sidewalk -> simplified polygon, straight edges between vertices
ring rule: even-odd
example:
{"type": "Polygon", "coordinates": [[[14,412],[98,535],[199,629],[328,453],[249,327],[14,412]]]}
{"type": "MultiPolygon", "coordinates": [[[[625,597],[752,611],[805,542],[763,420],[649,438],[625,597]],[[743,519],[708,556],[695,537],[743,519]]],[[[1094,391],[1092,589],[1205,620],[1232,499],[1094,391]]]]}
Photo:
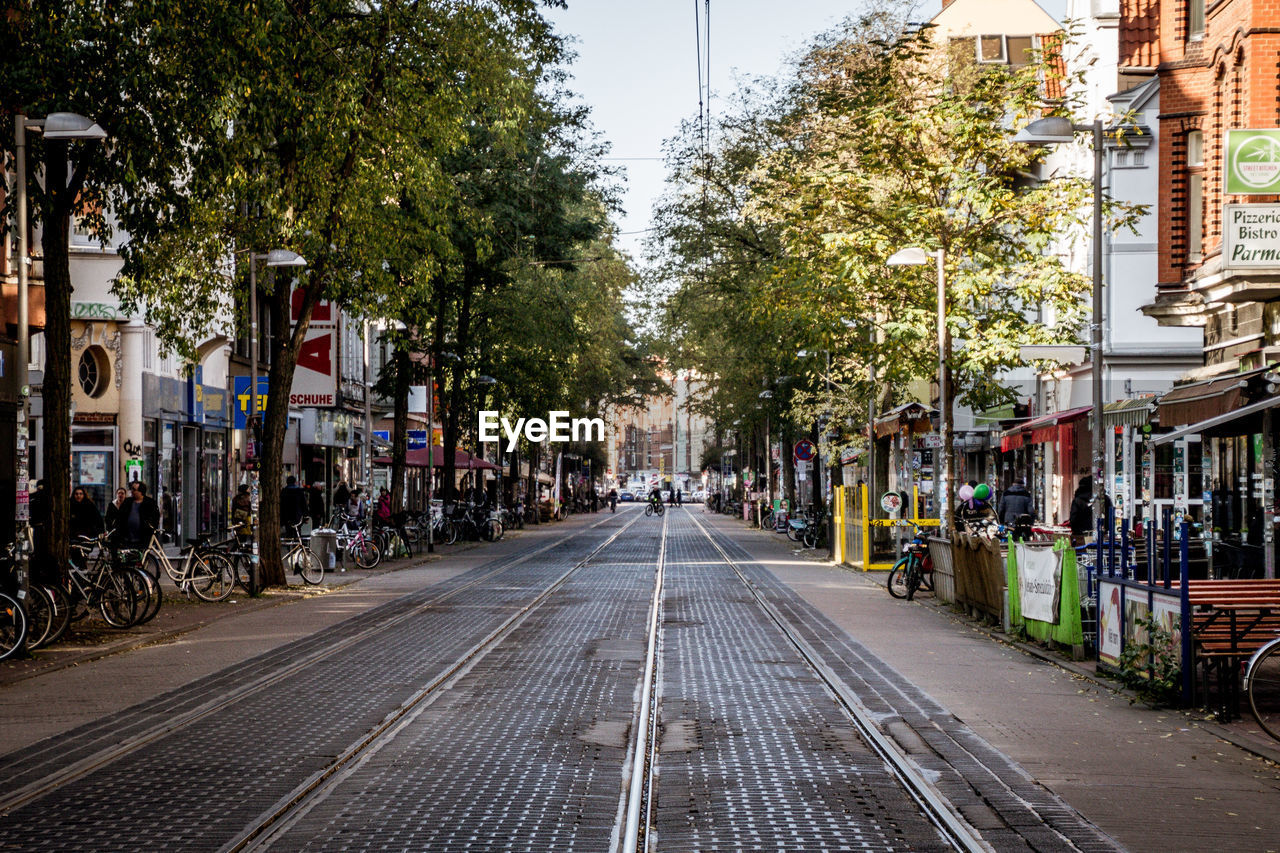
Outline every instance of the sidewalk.
{"type": "MultiPolygon", "coordinates": [[[[965,722],[976,734],[1020,764],[1033,777],[1130,850],[1280,850],[1280,767],[1227,741],[1223,736],[1247,737],[1247,722],[1224,727],[1181,712],[1144,708],[1083,667],[1049,659],[1050,655],[1008,642],[956,615],[926,594],[915,604],[891,598],[883,587],[884,573],[869,574],[824,562],[776,534],[751,529],[725,516],[706,513],[698,518],[733,537],[736,542],[821,612],[965,722]]],[[[1256,749],[1280,758],[1280,750],[1259,741],[1256,749]]]]}
{"type": "Polygon", "coordinates": [[[0,755],[103,717],[274,648],[303,639],[327,627],[406,594],[446,580],[499,557],[537,546],[539,539],[553,539],[608,516],[574,515],[564,522],[529,526],[509,533],[497,543],[462,543],[437,549],[436,553],[391,561],[371,570],[327,571],[320,587],[293,584],[286,590],[272,590],[253,600],[240,591],[224,602],[189,601],[165,578],[166,601],[153,622],[122,631],[102,626],[86,637],[85,625],[73,623],[69,636],[83,639],[36,651],[30,660],[0,660],[0,755]]]}

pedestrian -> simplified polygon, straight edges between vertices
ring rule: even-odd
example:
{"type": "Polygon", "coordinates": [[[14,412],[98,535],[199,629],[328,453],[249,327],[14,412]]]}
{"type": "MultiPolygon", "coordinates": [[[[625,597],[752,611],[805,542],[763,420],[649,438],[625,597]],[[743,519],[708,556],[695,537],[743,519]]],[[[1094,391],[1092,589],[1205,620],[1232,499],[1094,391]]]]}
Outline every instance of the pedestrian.
{"type": "Polygon", "coordinates": [[[233,498],[231,516],[235,529],[236,534],[240,536],[251,536],[253,532],[252,515],[252,502],[250,492],[250,484],[243,483],[238,486],[237,493],[233,498]]]}
{"type": "Polygon", "coordinates": [[[134,481],[130,484],[131,500],[127,500],[116,516],[116,522],[112,532],[113,539],[119,544],[131,547],[147,548],[161,523],[160,508],[156,501],[147,495],[145,485],[139,481],[134,481]]]}
{"type": "Polygon", "coordinates": [[[357,486],[351,492],[347,508],[347,514],[361,523],[366,517],[366,507],[363,495],[363,491],[361,487],[357,486]]]}
{"type": "Polygon", "coordinates": [[[72,539],[79,536],[95,538],[103,532],[103,520],[95,505],[83,487],[76,487],[72,493],[69,509],[69,532],[72,539]]]}
{"type": "Polygon", "coordinates": [[[999,507],[999,518],[1001,523],[1007,527],[1012,527],[1019,523],[1020,516],[1028,515],[1033,517],[1029,520],[1034,520],[1033,504],[1031,496],[1025,485],[1025,481],[1021,479],[1016,479],[1001,499],[999,507]]]}
{"type": "Polygon", "coordinates": [[[592,513],[597,512],[599,507],[599,495],[597,490],[593,487],[590,493],[590,509],[592,513]]]}
{"type": "MultiPolygon", "coordinates": [[[[1078,547],[1086,542],[1095,529],[1095,518],[1092,498],[1094,483],[1092,475],[1085,475],[1078,483],[1071,502],[1068,520],[1072,535],[1073,545],[1078,547]]],[[[1103,517],[1109,514],[1111,504],[1109,496],[1104,496],[1103,517]]]]}
{"type": "Polygon", "coordinates": [[[682,506],[682,489],[677,488],[675,495],[675,500],[676,506],[682,506]]]}
{"type": "Polygon", "coordinates": [[[313,529],[319,528],[323,526],[326,518],[324,488],[324,484],[318,481],[314,483],[309,495],[309,513],[311,520],[313,529]]]}
{"type": "Polygon", "coordinates": [[[104,526],[106,531],[110,532],[114,529],[116,518],[121,508],[129,497],[129,492],[123,487],[119,487],[116,491],[114,500],[109,502],[106,509],[105,514],[104,526]]]}
{"type": "Polygon", "coordinates": [[[332,499],[332,506],[335,512],[342,511],[346,512],[351,497],[351,493],[344,479],[340,479],[334,491],[332,499]]]}
{"type": "Polygon", "coordinates": [[[616,513],[616,507],[618,499],[618,493],[616,488],[611,488],[608,494],[608,500],[611,513],[616,513]]]}
{"type": "Polygon", "coordinates": [[[295,476],[291,475],[286,478],[286,486],[281,490],[279,507],[280,517],[281,528],[296,528],[301,524],[308,510],[307,497],[305,490],[300,487],[295,476]]]}

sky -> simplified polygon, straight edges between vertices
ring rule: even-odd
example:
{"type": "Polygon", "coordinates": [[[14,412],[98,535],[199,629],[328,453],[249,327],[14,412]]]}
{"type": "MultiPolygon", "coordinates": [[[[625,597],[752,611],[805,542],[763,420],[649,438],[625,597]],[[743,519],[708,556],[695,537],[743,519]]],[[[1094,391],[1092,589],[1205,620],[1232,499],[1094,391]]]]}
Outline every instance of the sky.
{"type": "MultiPolygon", "coordinates": [[[[612,145],[610,164],[625,168],[624,214],[618,218],[621,246],[639,260],[644,232],[650,225],[650,211],[661,192],[666,173],[661,159],[663,140],[673,136],[682,120],[698,116],[698,69],[695,9],[705,10],[705,0],[568,0],[568,8],[547,13],[561,34],[574,37],[578,58],[569,68],[573,88],[591,109],[593,125],[612,145]]],[[[710,55],[713,116],[718,92],[726,96],[735,89],[735,77],[773,76],[783,69],[786,57],[799,51],[812,36],[825,31],[862,6],[855,0],[714,0],[710,4],[710,55]]],[[[911,19],[927,21],[941,10],[941,0],[922,0],[911,19]]],[[[1058,19],[1062,17],[1066,0],[1042,0],[1041,5],[1058,19]]]]}

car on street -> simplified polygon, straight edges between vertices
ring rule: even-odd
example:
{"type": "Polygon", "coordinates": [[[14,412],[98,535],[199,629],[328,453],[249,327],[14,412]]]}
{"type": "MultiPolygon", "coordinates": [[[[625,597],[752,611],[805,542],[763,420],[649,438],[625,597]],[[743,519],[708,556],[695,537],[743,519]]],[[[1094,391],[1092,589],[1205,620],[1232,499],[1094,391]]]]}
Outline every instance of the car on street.
{"type": "Polygon", "coordinates": [[[633,502],[636,500],[635,495],[630,492],[626,491],[622,491],[619,495],[618,500],[621,502],[633,502]]]}

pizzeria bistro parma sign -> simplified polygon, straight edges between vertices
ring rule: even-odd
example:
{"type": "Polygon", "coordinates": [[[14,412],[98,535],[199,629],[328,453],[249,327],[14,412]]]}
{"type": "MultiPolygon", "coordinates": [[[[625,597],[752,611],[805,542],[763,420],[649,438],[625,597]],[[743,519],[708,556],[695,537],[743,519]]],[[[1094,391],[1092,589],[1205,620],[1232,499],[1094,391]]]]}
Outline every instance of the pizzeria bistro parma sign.
{"type": "Polygon", "coordinates": [[[1225,267],[1239,269],[1271,269],[1280,268],[1280,204],[1227,204],[1224,208],[1223,238],[1224,242],[1223,258],[1225,267]]]}

